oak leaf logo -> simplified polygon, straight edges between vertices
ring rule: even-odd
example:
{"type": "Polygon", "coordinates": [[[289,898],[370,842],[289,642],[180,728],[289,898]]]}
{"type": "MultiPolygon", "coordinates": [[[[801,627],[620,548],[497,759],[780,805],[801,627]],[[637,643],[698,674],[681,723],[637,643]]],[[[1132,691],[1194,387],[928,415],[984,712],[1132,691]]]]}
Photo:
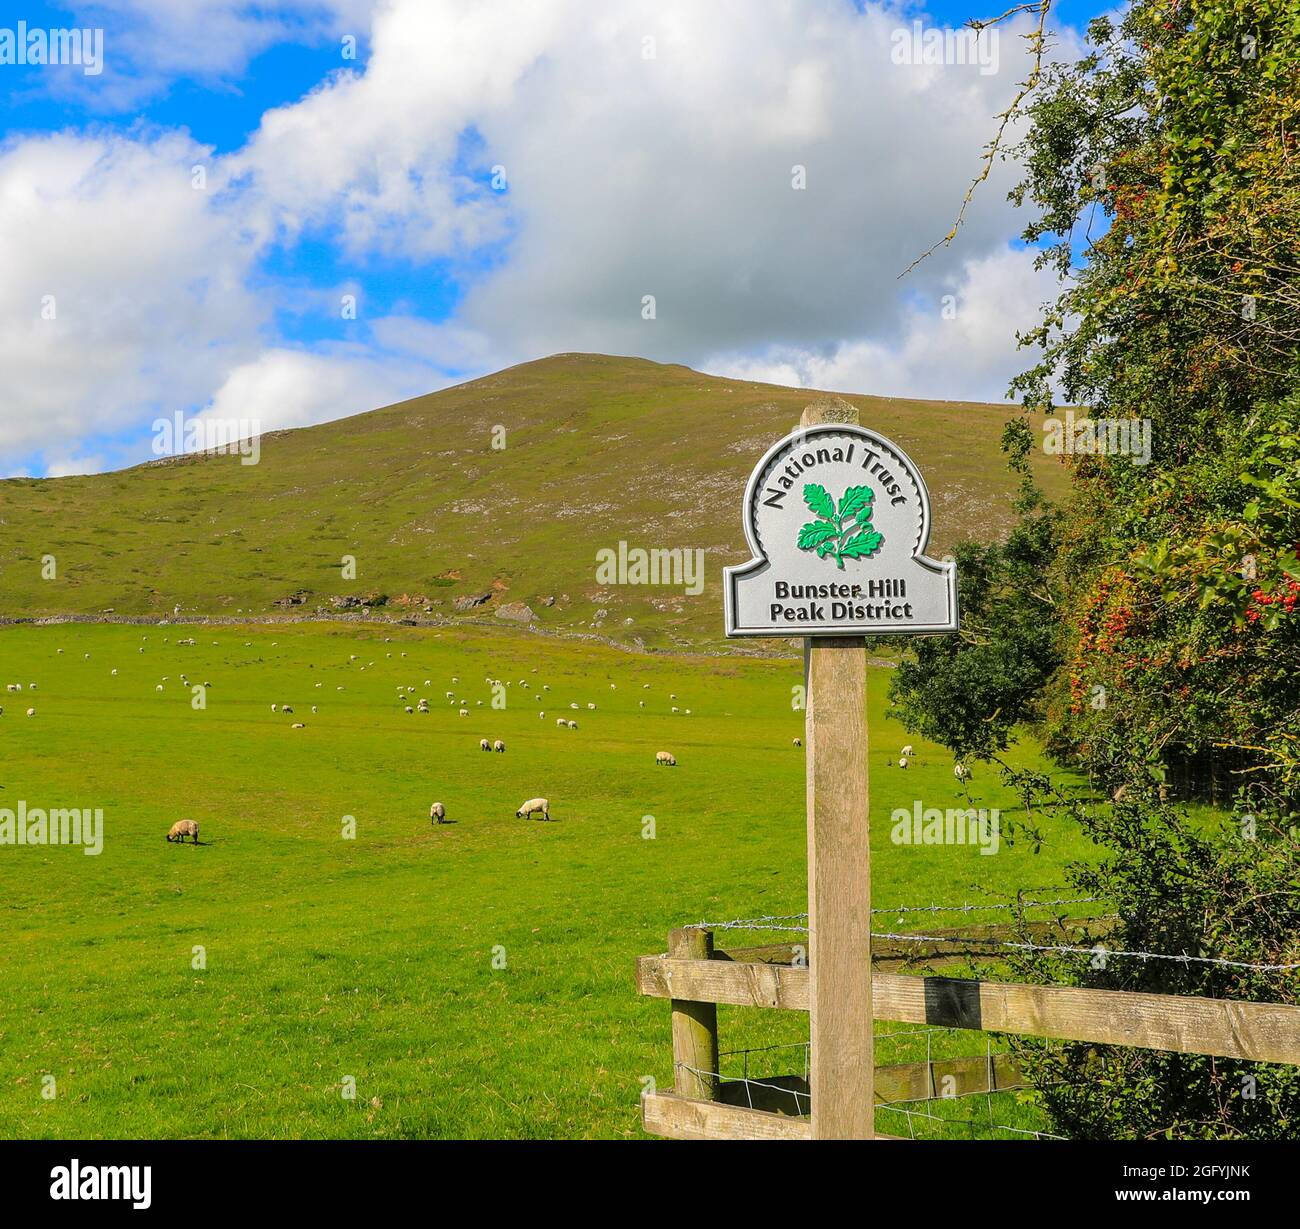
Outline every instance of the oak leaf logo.
{"type": "Polygon", "coordinates": [[[804,501],[818,519],[804,524],[799,531],[797,544],[800,549],[815,551],[820,559],[834,558],[839,568],[844,569],[844,559],[865,559],[875,553],[883,542],[883,535],[874,529],[872,522],[873,491],[867,486],[852,486],[846,489],[837,506],[829,493],[820,484],[806,484],[803,490],[804,501]]]}

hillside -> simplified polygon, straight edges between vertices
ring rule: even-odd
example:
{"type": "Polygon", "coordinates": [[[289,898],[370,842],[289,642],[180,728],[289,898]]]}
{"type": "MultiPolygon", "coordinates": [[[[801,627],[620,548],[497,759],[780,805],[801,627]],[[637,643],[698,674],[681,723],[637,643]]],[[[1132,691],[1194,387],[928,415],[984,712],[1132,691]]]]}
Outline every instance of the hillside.
{"type": "MultiPolygon", "coordinates": [[[[663,646],[721,638],[720,568],[747,557],[739,517],[744,480],[766,446],[790,429],[815,392],[704,376],[685,367],[596,355],[564,353],[403,403],[319,426],[264,436],[259,465],[245,466],[234,456],[188,456],[98,476],[0,481],[0,618],[73,614],[167,617],[179,604],[183,615],[332,613],[368,602],[387,616],[490,618],[502,605],[526,603],[540,627],[663,646]],[[697,597],[671,587],[601,586],[595,575],[598,549],[630,547],[704,549],[706,585],[697,597]],[[42,557],[55,558],[56,578],[42,580],[42,557]],[[343,578],[343,556],[356,559],[355,579],[343,578]],[[505,428],[505,448],[492,448],[495,427],[505,428]]],[[[964,536],[994,537],[1010,526],[1012,481],[997,446],[1008,407],[853,396],[864,423],[899,442],[926,474],[934,508],[933,554],[964,536]]],[[[1061,468],[1039,455],[1040,479],[1052,490],[1064,480],[1061,468]]]]}

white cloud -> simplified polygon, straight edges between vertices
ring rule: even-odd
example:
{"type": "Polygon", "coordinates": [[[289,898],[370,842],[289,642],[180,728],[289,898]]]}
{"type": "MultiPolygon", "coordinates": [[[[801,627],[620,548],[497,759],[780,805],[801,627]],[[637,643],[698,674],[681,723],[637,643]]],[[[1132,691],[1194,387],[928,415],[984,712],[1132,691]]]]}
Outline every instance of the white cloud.
{"type": "Polygon", "coordinates": [[[976,196],[960,238],[899,283],[901,269],[946,231],[995,122],[1025,72],[1016,24],[1002,30],[1000,68],[893,64],[890,34],[911,22],[892,9],[833,0],[626,0],[614,6],[591,0],[286,0],[258,5],[225,0],[103,0],[136,78],[237,74],[269,41],[337,28],[374,12],[370,59],[358,71],[337,71],[303,99],[267,112],[244,151],[217,159],[182,134],[56,135],[0,145],[0,359],[9,384],[0,412],[0,463],[69,465],[118,452],[159,414],[181,409],[262,420],[267,430],[336,418],[546,352],[588,350],[637,354],[755,376],[862,391],[949,397],[998,397],[1020,362],[1013,335],[1050,291],[1006,241],[1019,228],[1003,198],[1015,170],[999,163],[976,196]],[[351,345],[292,345],[276,333],[276,308],[304,315],[336,288],[278,282],[265,276],[264,255],[304,235],[333,244],[356,263],[343,277],[362,292],[375,257],[408,262],[413,277],[458,276],[465,289],[452,320],[432,324],[397,306],[389,318],[358,325],[351,345]],[[208,191],[189,186],[194,161],[209,166],[208,191]],[[958,295],[956,320],[937,317],[942,294],[958,295]],[[42,296],[55,295],[57,320],[41,320],[42,296]],[[510,189],[494,192],[488,176],[500,164],[510,189]],[[642,319],[642,296],[654,295],[657,319],[642,319]],[[806,190],[791,187],[795,166],[806,169],[806,190]]]}
{"type": "Polygon", "coordinates": [[[126,111],[165,91],[177,78],[189,77],[219,88],[238,78],[255,57],[279,42],[295,42],[319,45],[349,32],[358,38],[368,30],[373,11],[382,0],[112,0],[84,0],[62,24],[104,30],[104,73],[89,79],[80,74],[49,74],[45,83],[52,92],[70,96],[100,111],[126,111]]]}
{"type": "Polygon", "coordinates": [[[869,339],[844,339],[818,349],[776,346],[756,355],[717,355],[703,362],[704,370],[737,378],[794,386],[927,399],[998,401],[1004,399],[1010,379],[1033,363],[1035,352],[1017,348],[1014,335],[1036,323],[1041,305],[1057,294],[1055,275],[1033,269],[1033,252],[1010,248],[986,257],[966,262],[958,278],[940,289],[933,301],[911,301],[904,310],[898,338],[888,343],[869,339]]]}
{"type": "MultiPolygon", "coordinates": [[[[840,0],[805,0],[757,7],[749,0],[681,1],[635,0],[594,10],[589,0],[399,1],[377,15],[372,56],[363,73],[338,77],[302,101],[269,114],[240,163],[252,174],[264,205],[283,227],[335,223],[352,251],[455,256],[509,236],[506,260],[470,285],[460,318],[523,356],[587,348],[691,361],[712,353],[782,344],[816,348],[842,336],[888,339],[900,329],[898,272],[948,228],[1000,112],[1025,70],[1019,24],[1002,30],[999,72],[986,74],[976,65],[893,64],[890,34],[904,24],[896,12],[872,6],[862,14],[840,0]],[[494,195],[484,182],[490,165],[504,166],[511,192],[494,195]],[[471,129],[484,143],[468,168],[463,137],[471,129]],[[791,188],[794,167],[806,167],[806,191],[791,188]],[[656,299],[656,320],[641,318],[645,294],[656,299]]],[[[1015,171],[1000,164],[974,200],[957,249],[936,253],[901,289],[932,297],[966,260],[1001,248],[1012,229],[1004,196],[1015,171]]]]}
{"type": "Polygon", "coordinates": [[[357,349],[320,353],[279,348],[267,350],[231,371],[201,413],[200,418],[217,418],[232,422],[253,421],[257,432],[263,433],[314,424],[381,407],[429,391],[450,382],[438,369],[420,362],[375,356],[357,349]]]}
{"type": "Polygon", "coordinates": [[[240,241],[216,194],[191,188],[190,167],[207,152],[178,134],[138,141],[112,136],[55,136],[24,141],[0,151],[0,358],[7,391],[0,409],[0,459],[39,449],[60,457],[75,455],[84,439],[137,427],[159,401],[181,406],[202,401],[230,367],[255,353],[270,303],[249,289],[255,248],[240,241]]]}

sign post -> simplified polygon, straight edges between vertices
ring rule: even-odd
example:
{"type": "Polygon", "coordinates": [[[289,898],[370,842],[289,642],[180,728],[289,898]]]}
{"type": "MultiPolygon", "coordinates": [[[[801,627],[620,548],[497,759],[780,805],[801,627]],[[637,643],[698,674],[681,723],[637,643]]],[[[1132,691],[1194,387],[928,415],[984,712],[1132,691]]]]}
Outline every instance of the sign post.
{"type": "Polygon", "coordinates": [[[871,1139],[874,1135],[874,1050],[870,940],[871,915],[865,635],[956,631],[958,620],[955,565],[928,559],[923,553],[929,534],[929,498],[916,467],[897,446],[858,425],[857,409],[840,399],[824,399],[805,409],[799,429],[770,449],[752,473],[745,496],[745,528],[753,559],[724,573],[727,636],[804,635],[810,1009],[810,1096],[813,1139],[871,1139]]]}

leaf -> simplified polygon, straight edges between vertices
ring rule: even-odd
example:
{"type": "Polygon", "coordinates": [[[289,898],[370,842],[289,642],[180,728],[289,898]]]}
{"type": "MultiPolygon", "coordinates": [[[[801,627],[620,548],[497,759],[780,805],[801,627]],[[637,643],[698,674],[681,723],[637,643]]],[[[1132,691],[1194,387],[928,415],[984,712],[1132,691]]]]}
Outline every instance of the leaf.
{"type": "Polygon", "coordinates": [[[858,559],[868,557],[878,549],[883,540],[883,535],[873,530],[861,532],[852,537],[840,551],[841,556],[858,559]]]}
{"type": "Polygon", "coordinates": [[[842,519],[857,514],[864,508],[869,508],[873,501],[875,495],[869,486],[855,486],[847,488],[839,503],[839,514],[842,519]]]}
{"type": "Polygon", "coordinates": [[[836,526],[827,521],[817,521],[804,524],[799,532],[798,541],[799,548],[807,550],[816,547],[837,536],[836,526]]]}
{"type": "Polygon", "coordinates": [[[803,493],[806,504],[811,510],[818,515],[828,520],[832,519],[835,513],[834,501],[824,487],[817,484],[806,484],[803,493]]]}

